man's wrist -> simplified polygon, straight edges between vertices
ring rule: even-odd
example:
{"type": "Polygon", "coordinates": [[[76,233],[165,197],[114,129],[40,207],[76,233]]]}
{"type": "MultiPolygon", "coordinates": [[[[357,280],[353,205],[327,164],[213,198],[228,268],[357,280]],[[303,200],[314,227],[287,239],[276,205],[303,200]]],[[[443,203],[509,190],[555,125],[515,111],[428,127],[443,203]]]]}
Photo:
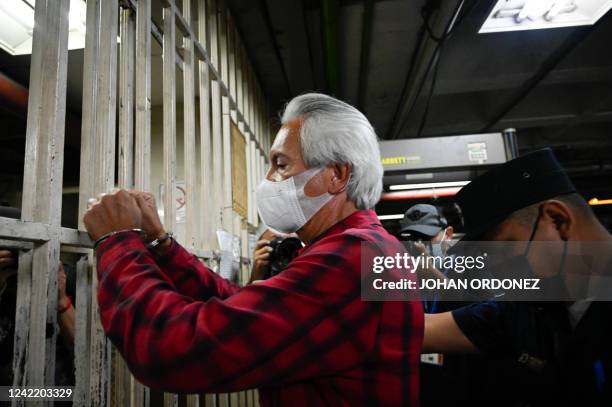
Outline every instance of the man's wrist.
{"type": "Polygon", "coordinates": [[[133,232],[139,233],[144,236],[145,232],[140,228],[133,228],[131,229],[125,229],[113,231],[107,233],[100,237],[94,242],[93,247],[94,251],[105,241],[111,237],[112,237],[118,234],[133,232]]]}

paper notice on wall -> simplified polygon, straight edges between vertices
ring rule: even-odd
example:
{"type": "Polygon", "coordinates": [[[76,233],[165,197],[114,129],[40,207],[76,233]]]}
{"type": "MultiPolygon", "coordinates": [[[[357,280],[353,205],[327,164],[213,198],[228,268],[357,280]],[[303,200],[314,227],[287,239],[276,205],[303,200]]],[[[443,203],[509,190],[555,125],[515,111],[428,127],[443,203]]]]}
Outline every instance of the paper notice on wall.
{"type": "MultiPolygon", "coordinates": [[[[185,223],[186,217],[186,203],[187,199],[186,194],[186,187],[184,181],[177,181],[175,184],[175,191],[174,196],[175,202],[176,224],[185,223]]],[[[165,184],[160,184],[159,189],[159,197],[157,201],[158,207],[158,214],[162,220],[164,215],[165,184]]]]}
{"type": "Polygon", "coordinates": [[[220,251],[220,262],[219,273],[222,277],[234,282],[237,281],[240,265],[240,239],[226,231],[222,230],[218,230],[217,235],[220,251]]]}

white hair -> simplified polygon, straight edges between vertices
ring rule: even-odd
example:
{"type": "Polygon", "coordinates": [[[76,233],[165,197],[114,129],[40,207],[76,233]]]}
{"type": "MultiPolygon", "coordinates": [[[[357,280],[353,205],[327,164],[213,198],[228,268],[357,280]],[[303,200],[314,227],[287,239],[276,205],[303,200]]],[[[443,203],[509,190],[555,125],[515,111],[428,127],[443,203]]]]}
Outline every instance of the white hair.
{"type": "Polygon", "coordinates": [[[382,189],[383,170],[377,136],[372,126],[364,115],[351,105],[324,94],[314,93],[307,93],[294,98],[286,105],[281,121],[284,125],[290,120],[298,117],[303,120],[300,130],[301,151],[304,161],[308,168],[326,166],[332,163],[347,164],[351,165],[351,176],[346,190],[348,198],[360,209],[370,209],[379,201],[382,189]]]}

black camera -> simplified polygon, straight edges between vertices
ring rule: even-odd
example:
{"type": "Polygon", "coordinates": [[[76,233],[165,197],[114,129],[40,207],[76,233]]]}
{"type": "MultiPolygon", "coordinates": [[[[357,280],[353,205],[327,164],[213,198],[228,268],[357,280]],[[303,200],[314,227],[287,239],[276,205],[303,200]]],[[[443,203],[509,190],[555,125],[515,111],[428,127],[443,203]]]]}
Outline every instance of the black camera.
{"type": "Polygon", "coordinates": [[[297,256],[299,251],[302,247],[302,243],[299,239],[292,237],[287,238],[276,238],[269,243],[269,245],[272,249],[269,259],[269,264],[268,269],[264,275],[264,279],[270,278],[278,274],[287,267],[290,262],[297,256]]]}

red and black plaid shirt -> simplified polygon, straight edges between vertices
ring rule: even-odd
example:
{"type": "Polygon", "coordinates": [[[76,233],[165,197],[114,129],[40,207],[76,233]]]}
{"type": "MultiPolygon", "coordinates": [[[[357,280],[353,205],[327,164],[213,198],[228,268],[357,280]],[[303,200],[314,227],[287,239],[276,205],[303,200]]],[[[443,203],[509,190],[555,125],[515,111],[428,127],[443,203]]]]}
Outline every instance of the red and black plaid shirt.
{"type": "Polygon", "coordinates": [[[259,387],[261,404],[302,406],[327,405],[354,405],[418,406],[420,350],[423,332],[423,314],[420,302],[364,302],[360,294],[362,242],[375,242],[380,252],[373,255],[394,255],[404,247],[384,230],[373,211],[358,211],[333,227],[304,249],[282,273],[264,282],[240,287],[221,278],[175,242],[161,259],[148,251],[137,233],[122,233],[107,239],[97,250],[99,286],[98,298],[102,323],[106,333],[122,354],[136,378],[152,387],[178,393],[230,392],[259,387]]]}

